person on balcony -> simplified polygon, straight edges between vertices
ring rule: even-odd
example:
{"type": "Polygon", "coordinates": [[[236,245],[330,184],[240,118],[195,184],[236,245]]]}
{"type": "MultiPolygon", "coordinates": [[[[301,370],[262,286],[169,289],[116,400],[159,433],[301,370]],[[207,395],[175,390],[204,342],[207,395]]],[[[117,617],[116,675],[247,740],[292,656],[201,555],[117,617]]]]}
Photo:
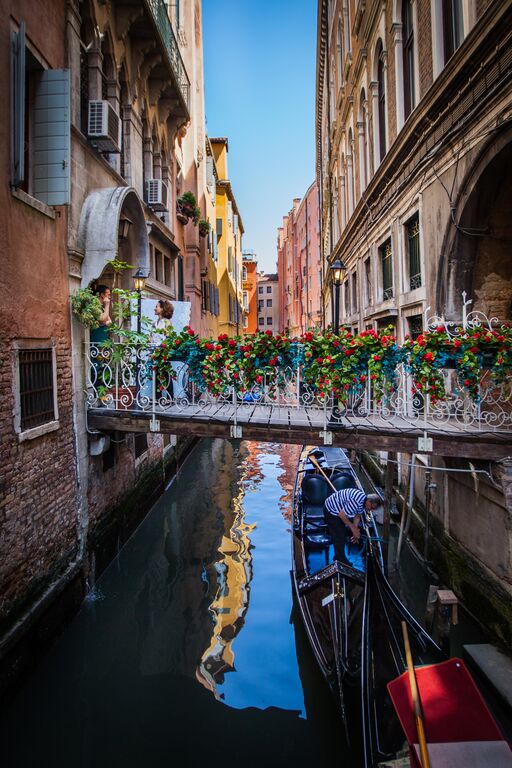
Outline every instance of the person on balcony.
{"type": "Polygon", "coordinates": [[[100,317],[100,323],[98,327],[90,331],[90,339],[91,343],[100,343],[107,340],[109,333],[109,327],[112,323],[110,315],[111,290],[107,285],[92,283],[91,288],[94,295],[98,297],[102,305],[102,313],[100,317]]]}
{"type": "Polygon", "coordinates": [[[155,306],[154,313],[156,317],[152,325],[152,329],[150,339],[150,343],[155,344],[160,344],[163,340],[163,338],[171,326],[171,321],[174,311],[174,305],[168,300],[158,300],[155,306]]]}

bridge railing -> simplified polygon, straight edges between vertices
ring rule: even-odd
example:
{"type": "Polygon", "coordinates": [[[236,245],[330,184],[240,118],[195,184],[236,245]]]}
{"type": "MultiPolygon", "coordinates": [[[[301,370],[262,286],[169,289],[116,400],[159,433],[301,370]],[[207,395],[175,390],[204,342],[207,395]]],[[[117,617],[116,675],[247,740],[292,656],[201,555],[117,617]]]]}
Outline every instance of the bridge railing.
{"type": "Polygon", "coordinates": [[[221,393],[213,394],[194,381],[188,366],[180,361],[170,362],[163,376],[161,368],[157,376],[152,363],[153,347],[113,342],[106,347],[99,344],[88,344],[86,350],[86,407],[150,413],[156,419],[159,415],[219,418],[236,426],[247,421],[313,426],[326,430],[338,425],[387,422],[391,428],[438,428],[495,431],[512,431],[512,383],[510,379],[499,382],[487,370],[480,379],[478,399],[472,399],[461,384],[457,370],[447,368],[442,370],[446,395],[443,400],[435,400],[417,389],[403,363],[397,367],[392,388],[384,393],[375,387],[370,377],[349,392],[345,401],[341,402],[331,394],[322,394],[318,388],[304,380],[301,366],[276,367],[267,373],[258,384],[246,385],[242,375],[225,386],[221,393]]]}

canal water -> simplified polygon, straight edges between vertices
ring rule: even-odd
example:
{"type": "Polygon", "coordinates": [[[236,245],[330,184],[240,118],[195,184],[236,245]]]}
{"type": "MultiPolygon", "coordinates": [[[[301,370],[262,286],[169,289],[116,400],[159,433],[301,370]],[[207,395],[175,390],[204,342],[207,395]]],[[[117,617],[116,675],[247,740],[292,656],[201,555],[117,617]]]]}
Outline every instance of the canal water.
{"type": "MultiPolygon", "coordinates": [[[[271,768],[275,766],[356,768],[357,762],[345,747],[340,723],[325,683],[314,661],[301,623],[293,607],[290,573],[291,500],[299,450],[298,446],[203,440],[189,457],[176,478],[95,585],[83,607],[6,710],[0,724],[0,765],[4,768],[107,768],[182,768],[213,763],[271,768]]],[[[414,563],[406,564],[407,574],[402,583],[405,599],[417,614],[424,606],[428,582],[414,563]]]]}

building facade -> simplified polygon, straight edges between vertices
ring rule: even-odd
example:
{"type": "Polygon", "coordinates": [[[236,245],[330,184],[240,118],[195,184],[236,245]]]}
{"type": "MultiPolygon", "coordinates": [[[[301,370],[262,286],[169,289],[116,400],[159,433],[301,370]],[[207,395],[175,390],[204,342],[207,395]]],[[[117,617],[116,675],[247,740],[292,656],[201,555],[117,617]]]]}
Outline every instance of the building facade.
{"type": "MultiPolygon", "coordinates": [[[[12,75],[3,79],[5,109],[1,118],[3,167],[9,173],[1,192],[4,212],[2,232],[6,265],[0,277],[3,293],[0,323],[6,353],[2,355],[1,528],[1,556],[0,660],[11,642],[30,626],[55,596],[64,592],[75,577],[91,585],[106,539],[127,530],[162,484],[166,469],[181,449],[169,435],[102,435],[88,430],[85,407],[95,369],[87,359],[91,334],[70,311],[70,296],[96,282],[112,289],[111,318],[117,319],[116,290],[133,289],[136,269],[147,277],[140,301],[151,316],[157,299],[168,299],[176,304],[181,324],[188,322],[203,335],[216,335],[219,329],[218,250],[215,224],[218,186],[230,197],[225,166],[219,175],[213,147],[205,133],[201,0],[184,0],[173,5],[146,0],[130,6],[116,0],[92,0],[31,3],[4,1],[2,6],[3,71],[12,75]],[[195,196],[202,227],[183,214],[179,198],[187,191],[195,196]]],[[[237,256],[236,306],[241,306],[241,227],[232,215],[225,227],[237,256]]]]}
{"type": "Polygon", "coordinates": [[[253,250],[243,250],[242,273],[243,305],[243,332],[249,334],[254,333],[258,330],[257,295],[257,281],[258,277],[257,270],[257,257],[253,250]]]}
{"type": "Polygon", "coordinates": [[[218,325],[219,333],[226,333],[232,337],[242,332],[243,324],[242,257],[242,247],[243,225],[228,174],[228,138],[210,138],[214,158],[218,176],[216,187],[216,223],[215,232],[217,239],[217,250],[218,254],[217,273],[219,296],[219,310],[218,325]]]}
{"type": "MultiPolygon", "coordinates": [[[[512,8],[509,3],[484,0],[404,0],[400,2],[356,2],[352,0],[320,0],[318,7],[316,137],[324,275],[333,261],[340,258],[348,269],[342,288],[341,323],[353,331],[391,326],[399,339],[420,334],[428,315],[461,321],[464,299],[472,299],[471,308],[506,322],[512,318],[512,265],[507,244],[510,237],[512,189],[509,182],[512,157],[512,88],[510,71],[512,8]]],[[[462,598],[481,601],[472,605],[502,638],[510,639],[511,624],[508,607],[512,586],[512,552],[505,482],[480,476],[477,492],[471,495],[465,474],[442,472],[456,467],[447,459],[430,457],[439,470],[433,492],[436,523],[436,565],[462,598]],[[494,543],[488,536],[491,518],[494,543]]],[[[421,502],[425,480],[425,457],[418,457],[416,486],[421,502]]],[[[330,285],[324,287],[325,317],[331,317],[330,285]]],[[[508,471],[501,463],[491,472],[492,478],[508,478],[508,471]]]]}
{"type": "Polygon", "coordinates": [[[283,225],[278,230],[278,255],[277,259],[280,291],[279,303],[280,307],[279,323],[281,331],[296,336],[314,328],[321,328],[323,323],[323,300],[322,296],[323,274],[320,246],[320,226],[317,183],[315,180],[302,199],[297,198],[293,202],[293,207],[287,216],[283,217],[283,225]]]}
{"type": "Polygon", "coordinates": [[[279,319],[279,282],[277,273],[259,273],[257,280],[257,304],[258,326],[258,331],[270,331],[274,334],[280,332],[279,319]]]}

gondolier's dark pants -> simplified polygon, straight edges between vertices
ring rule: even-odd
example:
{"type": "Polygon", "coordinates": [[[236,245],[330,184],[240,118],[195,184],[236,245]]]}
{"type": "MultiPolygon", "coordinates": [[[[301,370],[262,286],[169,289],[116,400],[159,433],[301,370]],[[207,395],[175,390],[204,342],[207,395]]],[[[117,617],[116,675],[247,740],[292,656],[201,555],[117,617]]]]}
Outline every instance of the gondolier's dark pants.
{"type": "Polygon", "coordinates": [[[346,527],[338,515],[334,515],[327,510],[324,505],[324,516],[328,529],[330,535],[334,544],[335,558],[341,562],[345,562],[346,560],[344,549],[345,549],[346,527]]]}

